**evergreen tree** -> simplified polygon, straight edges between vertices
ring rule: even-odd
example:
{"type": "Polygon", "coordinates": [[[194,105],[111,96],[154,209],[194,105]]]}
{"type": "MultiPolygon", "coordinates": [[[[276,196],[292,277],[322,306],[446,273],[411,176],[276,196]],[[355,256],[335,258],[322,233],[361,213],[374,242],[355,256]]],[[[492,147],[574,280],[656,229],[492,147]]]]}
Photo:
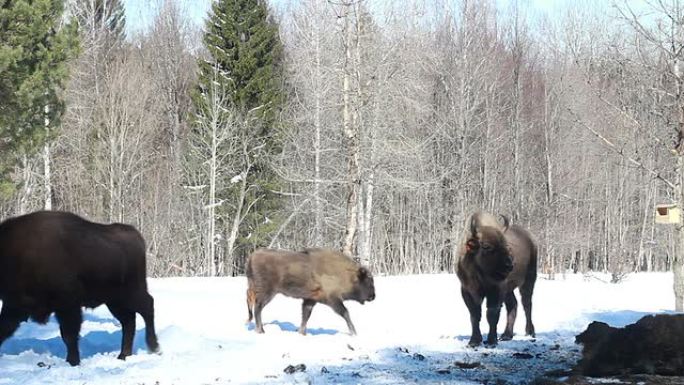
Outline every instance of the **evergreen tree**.
{"type": "Polygon", "coordinates": [[[5,197],[12,192],[14,187],[9,175],[19,155],[31,154],[47,140],[45,126],[46,118],[53,127],[59,125],[59,119],[64,109],[64,104],[59,92],[69,73],[65,62],[77,52],[78,41],[75,23],[64,24],[62,17],[63,7],[63,0],[0,0],[0,193],[5,197]]]}
{"type": "Polygon", "coordinates": [[[269,18],[268,8],[263,0],[219,0],[213,4],[211,13],[206,25],[204,44],[210,55],[210,60],[200,62],[201,73],[200,82],[200,89],[210,89],[207,85],[212,78],[213,68],[216,64],[225,81],[223,85],[229,94],[230,100],[238,110],[246,112],[256,109],[255,113],[262,123],[261,128],[255,135],[268,135],[272,133],[275,116],[281,105],[280,66],[282,48],[279,38],[277,25],[269,18]]]}
{"type": "Polygon", "coordinates": [[[206,110],[206,94],[212,91],[211,83],[216,78],[215,74],[218,70],[218,80],[227,96],[226,110],[236,110],[249,123],[244,126],[250,137],[258,139],[253,142],[263,144],[263,151],[250,151],[250,169],[247,177],[249,187],[244,205],[231,205],[238,197],[237,184],[227,188],[222,197],[228,204],[222,206],[227,221],[231,221],[237,214],[242,220],[234,254],[237,271],[241,271],[245,255],[255,248],[267,245],[279,223],[278,213],[280,206],[280,197],[274,192],[280,189],[278,179],[268,165],[268,155],[279,151],[276,118],[282,104],[281,73],[281,62],[282,48],[276,23],[271,19],[265,0],[219,0],[213,4],[211,13],[206,25],[204,43],[209,54],[209,59],[200,61],[200,75],[198,88],[193,99],[196,111],[206,110]],[[235,207],[242,207],[241,212],[235,212],[235,207]]]}

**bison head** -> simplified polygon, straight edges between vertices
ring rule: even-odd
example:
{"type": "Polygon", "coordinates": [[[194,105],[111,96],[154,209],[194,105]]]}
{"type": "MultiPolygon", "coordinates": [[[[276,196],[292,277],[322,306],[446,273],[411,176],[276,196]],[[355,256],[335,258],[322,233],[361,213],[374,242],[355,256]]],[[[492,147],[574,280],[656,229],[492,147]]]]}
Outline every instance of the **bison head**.
{"type": "Polygon", "coordinates": [[[508,228],[509,224],[508,218],[502,215],[503,225],[499,224],[494,217],[488,214],[477,213],[472,216],[470,227],[470,234],[466,244],[466,251],[474,257],[475,263],[478,268],[485,276],[497,281],[504,281],[513,268],[513,260],[510,254],[504,234],[508,228]]]}
{"type": "Polygon", "coordinates": [[[375,292],[373,276],[370,272],[366,267],[360,266],[357,271],[357,280],[354,287],[353,299],[361,303],[362,304],[366,301],[373,301],[375,297],[375,292]]]}

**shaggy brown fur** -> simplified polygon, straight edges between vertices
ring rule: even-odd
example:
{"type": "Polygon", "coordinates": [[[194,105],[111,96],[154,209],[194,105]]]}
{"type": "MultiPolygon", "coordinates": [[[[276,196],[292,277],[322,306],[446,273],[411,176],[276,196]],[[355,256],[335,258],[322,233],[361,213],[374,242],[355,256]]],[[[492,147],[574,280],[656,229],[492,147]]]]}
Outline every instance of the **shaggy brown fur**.
{"type": "Polygon", "coordinates": [[[153,322],[154,314],[153,298],[147,292],[145,243],[140,233],[133,227],[121,224],[104,225],[87,221],[71,213],[50,211],[33,213],[9,219],[0,224],[0,298],[3,302],[0,318],[0,344],[14,333],[21,322],[30,318],[41,323],[47,322],[49,315],[54,312],[60,325],[61,334],[67,349],[67,361],[72,365],[78,365],[80,361],[78,341],[82,318],[81,306],[93,308],[105,303],[122,325],[122,346],[119,358],[124,359],[132,353],[136,312],[142,315],[146,325],[146,343],[151,352],[159,348],[153,322]]]}
{"type": "Polygon", "coordinates": [[[521,227],[514,225],[509,227],[507,218],[502,216],[504,224],[500,224],[492,214],[477,212],[471,216],[459,253],[457,275],[460,279],[462,296],[469,311],[472,329],[469,346],[477,346],[483,341],[479,326],[482,302],[486,299],[487,312],[486,316],[490,328],[486,344],[497,345],[497,326],[501,307],[504,302],[508,313],[506,328],[500,340],[510,340],[513,335],[513,328],[517,313],[517,301],[513,291],[519,288],[523,305],[526,315],[526,334],[534,337],[535,333],[531,317],[531,299],[536,278],[537,258],[537,248],[529,233],[521,227]]]}
{"type": "Polygon", "coordinates": [[[303,299],[302,308],[302,322],[299,330],[300,334],[306,334],[306,324],[316,303],[326,304],[345,319],[351,334],[357,334],[343,301],[348,300],[355,300],[363,304],[366,301],[372,301],[375,297],[373,277],[369,271],[341,253],[332,250],[320,249],[309,249],[299,252],[278,250],[260,249],[250,255],[247,265],[248,288],[247,292],[248,322],[254,317],[256,324],[255,330],[259,333],[264,333],[261,317],[261,312],[265,305],[278,293],[291,297],[303,299]]]}
{"type": "Polygon", "coordinates": [[[579,362],[576,369],[579,373],[590,376],[607,376],[633,374],[653,374],[673,376],[684,376],[684,314],[669,315],[661,314],[645,316],[635,323],[622,328],[614,328],[602,322],[592,322],[587,329],[576,337],[576,342],[583,344],[583,357],[579,362]]]}

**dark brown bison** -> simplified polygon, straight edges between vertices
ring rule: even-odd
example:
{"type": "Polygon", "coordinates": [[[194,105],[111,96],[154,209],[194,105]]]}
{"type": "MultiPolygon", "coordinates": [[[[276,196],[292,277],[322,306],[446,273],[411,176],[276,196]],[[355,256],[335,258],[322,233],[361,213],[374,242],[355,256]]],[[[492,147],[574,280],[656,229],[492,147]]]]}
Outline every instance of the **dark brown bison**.
{"type": "Polygon", "coordinates": [[[535,332],[531,317],[533,288],[536,280],[537,256],[537,248],[529,233],[517,225],[510,226],[507,218],[502,215],[503,225],[492,214],[477,212],[471,216],[464,241],[459,252],[459,259],[457,267],[457,275],[460,279],[462,296],[470,314],[472,330],[469,346],[477,346],[483,341],[479,325],[483,300],[486,299],[486,316],[490,328],[486,343],[490,345],[497,345],[497,327],[502,303],[505,303],[508,314],[506,328],[500,339],[509,341],[513,336],[513,329],[517,311],[517,301],[513,291],[518,287],[526,315],[526,334],[534,336],[535,332]]]}
{"type": "Polygon", "coordinates": [[[122,345],[119,360],[131,355],[135,329],[136,313],[142,314],[146,327],[146,342],[149,350],[155,352],[159,347],[154,327],[153,299],[147,292],[145,243],[140,233],[131,226],[120,224],[105,225],[87,221],[72,213],[43,211],[8,219],[0,224],[0,298],[2,305],[0,316],[0,345],[13,334],[21,322],[30,319],[40,323],[46,323],[51,313],[55,313],[60,326],[61,335],[67,349],[67,362],[77,366],[80,362],[78,341],[82,320],[82,306],[93,308],[105,303],[122,325],[122,345]]]}
{"type": "Polygon", "coordinates": [[[684,314],[661,314],[654,316],[650,315],[642,318],[635,323],[622,328],[614,328],[602,322],[592,322],[585,331],[576,336],[576,342],[583,344],[583,356],[575,369],[579,373],[589,376],[605,376],[635,374],[654,374],[670,376],[684,376],[684,314]]]}
{"type": "Polygon", "coordinates": [[[308,249],[300,252],[260,249],[251,254],[247,263],[248,288],[247,293],[248,323],[254,315],[257,333],[264,333],[261,317],[262,310],[278,292],[290,297],[303,299],[302,308],[302,320],[299,332],[306,335],[306,325],[315,304],[320,303],[328,305],[338,314],[344,318],[351,334],[355,336],[356,332],[346,307],[342,304],[344,300],[355,300],[363,304],[366,301],[372,301],[375,297],[374,280],[368,269],[358,264],[340,252],[322,249],[308,249]]]}

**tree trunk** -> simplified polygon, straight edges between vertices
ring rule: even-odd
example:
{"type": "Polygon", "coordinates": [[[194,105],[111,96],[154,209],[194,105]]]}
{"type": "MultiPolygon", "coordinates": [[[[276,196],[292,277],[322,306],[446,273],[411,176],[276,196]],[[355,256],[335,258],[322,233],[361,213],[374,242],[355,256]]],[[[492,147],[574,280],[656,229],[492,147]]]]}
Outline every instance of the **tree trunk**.
{"type": "Polygon", "coordinates": [[[680,63],[676,58],[673,66],[676,79],[677,94],[676,106],[678,110],[678,128],[677,126],[678,138],[674,150],[678,156],[675,170],[677,177],[674,193],[676,199],[680,210],[680,218],[676,230],[677,247],[675,247],[675,254],[673,260],[673,280],[675,299],[675,310],[679,312],[684,311],[684,217],[681,212],[684,208],[684,106],[684,80],[682,77],[680,63]]]}
{"type": "MultiPolygon", "coordinates": [[[[650,242],[652,238],[647,239],[646,234],[647,225],[653,217],[652,210],[654,206],[651,202],[651,192],[653,183],[649,182],[645,190],[645,201],[640,232],[638,252],[636,258],[637,262],[635,268],[636,273],[642,270],[647,264],[646,251],[645,243],[650,242]]],[[[647,267],[646,271],[651,271],[647,267]]]]}
{"type": "Polygon", "coordinates": [[[523,55],[522,51],[519,20],[519,4],[515,0],[514,7],[514,43],[513,52],[514,56],[513,81],[513,106],[511,128],[512,126],[513,146],[512,162],[513,172],[513,190],[512,194],[513,200],[513,206],[511,211],[513,223],[517,223],[521,218],[521,209],[523,205],[521,200],[520,183],[520,158],[521,154],[520,147],[521,104],[522,90],[521,77],[523,55]]]}
{"type": "Polygon", "coordinates": [[[209,186],[209,200],[207,217],[208,221],[207,238],[207,272],[209,276],[216,276],[216,271],[215,253],[216,249],[216,234],[215,230],[216,226],[216,205],[217,159],[218,144],[217,143],[218,127],[216,127],[216,122],[212,122],[213,127],[212,128],[210,167],[209,186]]]}
{"type": "MultiPolygon", "coordinates": [[[[248,172],[246,170],[242,175],[240,188],[240,192],[234,216],[227,236],[225,253],[229,264],[229,268],[226,272],[227,274],[234,275],[234,270],[235,266],[234,261],[234,250],[239,232],[239,227],[242,221],[242,212],[246,197],[248,172]]],[[[247,170],[252,166],[247,165],[247,170]]],[[[223,273],[223,267],[221,267],[223,273]]]]}
{"type": "MultiPolygon", "coordinates": [[[[673,281],[675,297],[675,311],[680,312],[684,310],[684,216],[680,213],[680,219],[676,229],[677,244],[678,246],[675,250],[672,269],[674,277],[673,281]]],[[[684,175],[681,174],[684,172],[684,154],[680,153],[677,159],[677,166],[676,171],[679,178],[677,187],[675,191],[679,209],[684,208],[684,189],[682,188],[684,180],[684,175]]],[[[679,125],[684,124],[684,121],[679,125]]]]}
{"type": "Polygon", "coordinates": [[[542,122],[544,131],[544,145],[543,149],[545,164],[545,201],[544,210],[543,249],[545,254],[543,258],[542,271],[553,275],[553,263],[551,259],[551,254],[550,224],[552,212],[552,204],[554,191],[553,178],[553,164],[551,156],[551,123],[549,107],[550,101],[546,87],[544,90],[544,121],[542,122]]]}
{"type": "Polygon", "coordinates": [[[352,4],[346,4],[347,8],[344,24],[344,42],[345,56],[343,80],[343,127],[347,150],[347,185],[346,214],[346,223],[343,247],[343,253],[349,256],[355,256],[355,241],[357,232],[358,198],[360,183],[359,156],[359,139],[357,121],[354,117],[355,113],[351,98],[351,81],[353,68],[352,57],[352,47],[351,43],[353,35],[350,23],[352,4]]]}
{"type": "MultiPolygon", "coordinates": [[[[324,221],[323,204],[321,193],[321,133],[322,97],[321,92],[322,86],[321,63],[321,52],[320,39],[318,36],[315,40],[315,92],[314,130],[315,128],[314,145],[314,220],[313,244],[320,247],[323,243],[323,225],[324,221]]],[[[320,35],[319,23],[315,22],[317,35],[320,35]]]]}
{"type": "Polygon", "coordinates": [[[31,195],[33,191],[33,172],[31,169],[31,161],[29,157],[24,154],[21,159],[20,164],[22,176],[22,185],[18,195],[17,215],[22,215],[28,212],[29,206],[29,200],[31,195]]]}
{"type": "Polygon", "coordinates": [[[45,121],[46,141],[43,148],[44,176],[44,210],[52,210],[52,192],[51,169],[50,147],[49,140],[49,127],[50,121],[48,117],[49,111],[49,105],[44,106],[45,117],[45,121]]]}

